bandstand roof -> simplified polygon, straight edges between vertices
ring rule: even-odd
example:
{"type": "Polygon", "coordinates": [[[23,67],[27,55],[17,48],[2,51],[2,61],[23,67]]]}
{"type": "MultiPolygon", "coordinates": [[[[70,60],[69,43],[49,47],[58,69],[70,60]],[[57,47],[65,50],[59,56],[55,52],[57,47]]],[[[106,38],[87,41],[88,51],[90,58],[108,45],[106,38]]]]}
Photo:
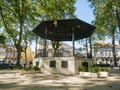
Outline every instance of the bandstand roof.
{"type": "Polygon", "coordinates": [[[95,28],[94,26],[87,23],[81,20],[77,19],[66,19],[62,20],[53,20],[43,21],[34,28],[33,32],[35,33],[42,38],[45,38],[50,40],[61,41],[72,41],[72,34],[74,34],[74,40],[77,40],[89,37],[91,36],[95,28]]]}

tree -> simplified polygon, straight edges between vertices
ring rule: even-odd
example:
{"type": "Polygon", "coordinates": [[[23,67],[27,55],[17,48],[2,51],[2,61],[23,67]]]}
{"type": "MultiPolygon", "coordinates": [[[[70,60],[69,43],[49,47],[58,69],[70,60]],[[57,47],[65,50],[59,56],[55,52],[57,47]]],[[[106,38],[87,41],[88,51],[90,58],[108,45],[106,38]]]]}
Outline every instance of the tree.
{"type": "Polygon", "coordinates": [[[29,64],[33,60],[33,54],[32,54],[30,47],[27,47],[27,49],[26,49],[26,46],[22,46],[22,51],[21,51],[21,61],[22,63],[29,64]],[[25,49],[27,50],[25,51],[25,49]],[[25,52],[26,52],[26,53],[25,52]]]}
{"type": "Polygon", "coordinates": [[[72,1],[66,0],[40,0],[42,1],[37,4],[42,7],[38,7],[42,9],[39,9],[43,11],[41,11],[42,15],[41,15],[43,20],[59,19],[72,18],[76,17],[74,15],[75,8],[74,5],[76,1],[77,0],[70,0],[72,1]]]}
{"type": "Polygon", "coordinates": [[[56,56],[56,52],[60,45],[59,41],[52,41],[51,39],[52,46],[54,50],[53,56],[55,57],[56,56]]]}
{"type": "Polygon", "coordinates": [[[31,44],[32,40],[33,42],[34,37],[32,36],[34,36],[32,32],[33,31],[30,31],[28,26],[24,26],[23,41],[24,48],[25,60],[26,65],[27,63],[27,52],[28,44],[31,44]]]}
{"type": "Polygon", "coordinates": [[[95,17],[94,24],[95,24],[97,28],[96,27],[96,32],[98,36],[99,37],[107,35],[107,36],[112,38],[112,44],[113,48],[112,46],[113,52],[113,58],[116,66],[117,64],[115,49],[115,33],[117,29],[118,26],[120,31],[120,22],[119,24],[120,20],[120,17],[118,13],[120,9],[120,1],[118,0],[98,0],[97,2],[94,0],[89,0],[87,1],[91,2],[91,7],[94,7],[94,13],[95,17]]]}
{"type": "Polygon", "coordinates": [[[0,13],[2,21],[3,23],[1,24],[5,26],[4,27],[6,31],[6,32],[8,35],[12,40],[13,41],[16,48],[18,54],[17,55],[17,66],[21,65],[20,64],[21,53],[21,49],[23,40],[23,35],[24,29],[23,29],[26,24],[27,23],[29,23],[26,21],[30,21],[34,19],[33,15],[31,14],[36,11],[35,10],[35,9],[33,5],[34,5],[34,1],[26,0],[6,0],[8,1],[4,0],[0,0],[0,13]]]}

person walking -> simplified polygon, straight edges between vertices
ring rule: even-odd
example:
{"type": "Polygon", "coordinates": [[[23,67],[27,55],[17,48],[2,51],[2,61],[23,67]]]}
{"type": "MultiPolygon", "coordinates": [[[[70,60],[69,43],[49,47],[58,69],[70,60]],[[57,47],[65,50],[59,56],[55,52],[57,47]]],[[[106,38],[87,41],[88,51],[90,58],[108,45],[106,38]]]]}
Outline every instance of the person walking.
{"type": "Polygon", "coordinates": [[[114,63],[110,62],[110,68],[113,69],[113,64],[114,63]]]}

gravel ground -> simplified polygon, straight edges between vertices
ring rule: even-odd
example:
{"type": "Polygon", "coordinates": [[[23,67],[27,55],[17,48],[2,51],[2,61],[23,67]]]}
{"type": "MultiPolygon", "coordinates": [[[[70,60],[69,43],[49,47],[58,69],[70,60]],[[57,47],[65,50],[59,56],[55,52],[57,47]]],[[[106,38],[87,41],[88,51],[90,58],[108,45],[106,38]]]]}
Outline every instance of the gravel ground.
{"type": "Polygon", "coordinates": [[[120,71],[115,69],[112,69],[109,77],[105,78],[85,78],[78,76],[80,75],[73,76],[57,75],[47,75],[39,73],[35,74],[18,75],[17,71],[13,70],[0,70],[0,90],[120,90],[120,71]]]}

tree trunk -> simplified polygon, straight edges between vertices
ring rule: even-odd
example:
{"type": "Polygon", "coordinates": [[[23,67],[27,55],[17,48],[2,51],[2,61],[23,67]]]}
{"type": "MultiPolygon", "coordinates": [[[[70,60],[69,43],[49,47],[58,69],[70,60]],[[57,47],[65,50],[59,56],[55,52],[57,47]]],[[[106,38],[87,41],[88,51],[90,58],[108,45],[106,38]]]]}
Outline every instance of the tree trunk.
{"type": "Polygon", "coordinates": [[[23,32],[22,27],[22,21],[20,19],[20,27],[19,40],[17,46],[16,44],[17,49],[17,53],[18,53],[17,57],[17,61],[16,65],[19,66],[20,66],[21,53],[21,50],[22,46],[21,48],[22,35],[22,30],[23,32]]]}
{"type": "Polygon", "coordinates": [[[88,39],[86,37],[86,56],[88,59],[88,39]]]}
{"type": "Polygon", "coordinates": [[[24,50],[25,54],[25,64],[27,64],[27,41],[26,41],[25,52],[24,50]]]}
{"type": "Polygon", "coordinates": [[[116,18],[119,30],[120,32],[120,17],[119,12],[119,8],[116,3],[116,0],[114,0],[114,5],[115,3],[114,7],[114,11],[116,15],[116,18]]]}
{"type": "Polygon", "coordinates": [[[57,48],[54,48],[53,57],[55,57],[56,56],[57,48]]]}
{"type": "Polygon", "coordinates": [[[54,49],[53,56],[54,58],[56,56],[56,52],[59,47],[60,46],[59,41],[51,41],[53,49],[54,49]]]}
{"type": "Polygon", "coordinates": [[[90,48],[90,57],[92,60],[92,46],[91,37],[89,38],[90,48]]]}
{"type": "Polygon", "coordinates": [[[17,54],[18,52],[17,57],[17,61],[16,66],[20,66],[21,53],[21,46],[17,44],[15,46],[17,50],[17,54]]]}
{"type": "Polygon", "coordinates": [[[112,49],[113,57],[114,65],[117,66],[117,61],[116,56],[115,43],[115,39],[114,32],[115,34],[115,29],[113,29],[112,32],[112,49]]]}
{"type": "Polygon", "coordinates": [[[38,36],[36,34],[36,42],[35,51],[35,55],[39,54],[37,52],[37,46],[38,40],[38,36]]]}
{"type": "Polygon", "coordinates": [[[22,1],[22,9],[20,14],[20,12],[18,13],[19,17],[19,21],[20,29],[18,42],[16,46],[17,46],[17,53],[18,53],[17,57],[17,61],[16,65],[19,66],[20,66],[21,52],[22,47],[21,46],[22,39],[23,27],[23,10],[24,4],[23,0],[22,1]]]}

